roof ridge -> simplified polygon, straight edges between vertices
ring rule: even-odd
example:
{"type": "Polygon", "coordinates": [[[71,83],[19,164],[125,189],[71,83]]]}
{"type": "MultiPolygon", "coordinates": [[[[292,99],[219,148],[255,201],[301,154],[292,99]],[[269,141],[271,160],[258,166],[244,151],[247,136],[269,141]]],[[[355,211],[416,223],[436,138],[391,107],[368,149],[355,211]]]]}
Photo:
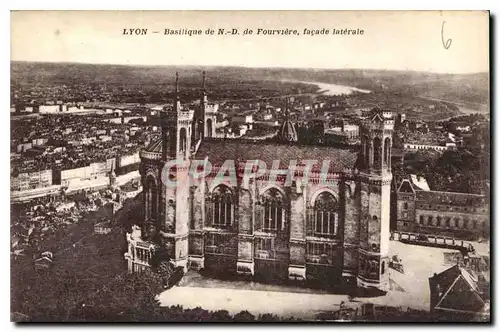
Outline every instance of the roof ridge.
{"type": "Polygon", "coordinates": [[[417,192],[435,193],[453,194],[462,195],[473,196],[482,197],[486,197],[486,195],[480,194],[469,193],[455,192],[442,191],[430,190],[429,191],[423,190],[414,190],[417,192]]]}

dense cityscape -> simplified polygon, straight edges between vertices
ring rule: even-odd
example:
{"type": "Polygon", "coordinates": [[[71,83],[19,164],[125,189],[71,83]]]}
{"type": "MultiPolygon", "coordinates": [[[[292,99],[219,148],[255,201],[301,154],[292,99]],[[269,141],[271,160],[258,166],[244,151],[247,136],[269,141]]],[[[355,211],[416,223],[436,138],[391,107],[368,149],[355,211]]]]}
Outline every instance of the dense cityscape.
{"type": "MultiPolygon", "coordinates": [[[[145,321],[246,321],[333,320],[341,319],[387,321],[489,320],[490,238],[490,113],[482,108],[472,110],[446,99],[423,97],[407,90],[404,86],[362,85],[352,88],[346,85],[297,79],[267,80],[250,77],[241,80],[217,74],[216,67],[206,71],[196,69],[179,70],[179,83],[174,83],[174,75],[165,75],[154,84],[88,80],[84,81],[51,79],[44,82],[23,79],[37,64],[14,64],[15,74],[11,84],[11,124],[10,161],[11,175],[11,310],[15,321],[145,321]],[[140,246],[156,237],[147,229],[149,221],[169,217],[169,211],[152,209],[147,197],[158,195],[147,176],[168,129],[161,116],[176,111],[179,126],[185,117],[194,123],[199,113],[204,115],[205,131],[199,138],[196,129],[188,137],[178,136],[181,153],[200,159],[246,147],[248,154],[261,149],[263,157],[277,146],[295,146],[299,149],[361,156],[349,166],[368,173],[359,162],[365,155],[367,122],[380,121],[390,124],[390,152],[384,152],[381,174],[391,173],[387,232],[390,242],[387,270],[391,272],[383,295],[364,293],[352,285],[339,288],[337,279],[348,271],[346,253],[342,253],[343,271],[336,271],[337,230],[304,233],[304,262],[294,264],[285,276],[257,278],[258,258],[243,274],[239,245],[228,254],[231,241],[212,230],[190,226],[186,256],[191,268],[179,264],[182,255],[167,245],[165,252],[140,246]],[[182,302],[182,289],[193,287],[208,292],[214,283],[221,288],[238,288],[257,292],[277,287],[274,291],[301,296],[323,296],[332,302],[303,315],[290,311],[235,310],[192,305],[182,302]],[[226,256],[235,255],[235,261],[214,263],[218,268],[211,271],[208,249],[217,251],[226,256]],[[326,281],[315,276],[310,266],[332,266],[326,281]],[[206,235],[202,265],[196,243],[200,232],[206,235]],[[153,272],[146,278],[137,277],[135,264],[153,272]],[[459,297],[442,295],[444,286],[446,294],[469,293],[466,304],[459,297]],[[234,264],[235,276],[219,278],[220,270],[232,271],[234,264]],[[161,307],[150,295],[160,294],[161,307]],[[317,238],[330,234],[334,242],[317,238]],[[416,283],[411,274],[423,279],[416,283]],[[105,307],[107,315],[98,314],[105,307]],[[452,283],[460,277],[463,283],[452,283]]],[[[254,255],[268,255],[276,265],[281,262],[279,245],[256,238],[254,255]]],[[[347,231],[349,202],[336,216],[347,231]]],[[[242,211],[245,200],[240,196],[236,208],[242,211]]],[[[233,219],[221,214],[216,217],[232,224],[233,219]]],[[[341,241],[349,241],[350,234],[341,231],[341,241]]],[[[194,217],[198,211],[194,205],[188,209],[194,217]]],[[[318,213],[313,206],[303,214],[318,213]]],[[[218,228],[214,218],[209,228],[218,228]]],[[[375,139],[371,148],[378,151],[375,139]]],[[[77,66],[71,70],[85,71],[77,66]]]]}

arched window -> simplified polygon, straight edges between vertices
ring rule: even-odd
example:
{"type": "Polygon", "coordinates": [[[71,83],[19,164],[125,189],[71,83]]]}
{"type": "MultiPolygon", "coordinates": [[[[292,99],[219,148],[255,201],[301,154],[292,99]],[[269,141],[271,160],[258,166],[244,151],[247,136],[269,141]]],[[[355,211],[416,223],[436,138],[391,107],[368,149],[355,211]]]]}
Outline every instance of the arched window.
{"type": "Polygon", "coordinates": [[[193,120],[191,126],[191,144],[194,145],[196,143],[197,139],[197,133],[198,135],[197,128],[197,121],[195,120],[193,120]]]}
{"type": "Polygon", "coordinates": [[[186,151],[187,147],[187,133],[185,128],[181,128],[180,131],[180,143],[179,147],[180,151],[184,153],[186,151]]]}
{"type": "Polygon", "coordinates": [[[469,225],[469,221],[468,218],[464,218],[463,224],[463,228],[466,229],[468,229],[469,225]]]}
{"type": "Polygon", "coordinates": [[[204,136],[204,130],[205,122],[204,124],[203,120],[198,120],[198,125],[197,123],[198,129],[197,139],[202,139],[204,136]]]}
{"type": "Polygon", "coordinates": [[[422,224],[424,223],[424,216],[420,215],[419,218],[419,223],[422,224]]]}
{"type": "Polygon", "coordinates": [[[212,119],[207,119],[207,137],[212,137],[212,119]]]}
{"type": "Polygon", "coordinates": [[[145,200],[146,204],[145,208],[146,214],[146,219],[151,219],[156,220],[158,216],[157,215],[158,207],[157,188],[156,183],[153,176],[148,176],[146,180],[145,200]]]}
{"type": "Polygon", "coordinates": [[[314,220],[315,218],[314,229],[315,235],[337,235],[338,229],[338,217],[337,213],[338,209],[337,203],[335,197],[331,193],[327,192],[322,192],[316,199],[314,205],[314,220]]]}
{"type": "Polygon", "coordinates": [[[431,225],[432,225],[433,221],[433,216],[428,216],[428,223],[426,224],[431,225]]]}
{"type": "Polygon", "coordinates": [[[373,141],[373,162],[376,167],[380,167],[381,163],[382,146],[380,138],[376,137],[373,141]]]}
{"type": "Polygon", "coordinates": [[[280,191],[274,188],[271,188],[265,192],[262,197],[263,213],[263,231],[284,231],[286,227],[285,226],[284,202],[284,198],[280,191]]]}
{"type": "Polygon", "coordinates": [[[441,227],[441,223],[442,219],[439,215],[437,218],[437,226],[440,227],[441,227]]]}
{"type": "Polygon", "coordinates": [[[455,222],[454,226],[458,228],[460,227],[459,224],[459,218],[455,218],[454,221],[455,222]]]}
{"type": "Polygon", "coordinates": [[[446,227],[450,227],[451,225],[451,219],[452,218],[448,217],[446,219],[446,227]]]}
{"type": "Polygon", "coordinates": [[[212,226],[218,228],[228,228],[233,225],[234,209],[233,199],[231,192],[228,187],[222,185],[218,185],[214,190],[212,194],[212,226]]]}
{"type": "Polygon", "coordinates": [[[408,209],[408,204],[409,203],[405,202],[403,204],[403,209],[406,210],[408,209]]]}
{"type": "Polygon", "coordinates": [[[390,145],[391,143],[389,138],[386,138],[384,141],[384,163],[388,166],[390,167],[390,145]]]}
{"type": "Polygon", "coordinates": [[[364,136],[363,137],[363,148],[364,162],[367,167],[369,164],[370,148],[369,139],[366,135],[364,136]]]}

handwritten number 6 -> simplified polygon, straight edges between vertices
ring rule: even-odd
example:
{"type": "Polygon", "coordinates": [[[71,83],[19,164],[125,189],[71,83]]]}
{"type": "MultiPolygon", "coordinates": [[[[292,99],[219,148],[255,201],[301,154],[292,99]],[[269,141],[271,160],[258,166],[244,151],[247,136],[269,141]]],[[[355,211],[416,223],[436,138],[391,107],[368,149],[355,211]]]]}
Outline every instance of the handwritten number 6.
{"type": "Polygon", "coordinates": [[[449,49],[450,45],[451,47],[452,39],[450,38],[445,41],[444,36],[444,26],[446,22],[447,21],[443,21],[442,26],[441,34],[443,47],[446,49],[449,49]]]}

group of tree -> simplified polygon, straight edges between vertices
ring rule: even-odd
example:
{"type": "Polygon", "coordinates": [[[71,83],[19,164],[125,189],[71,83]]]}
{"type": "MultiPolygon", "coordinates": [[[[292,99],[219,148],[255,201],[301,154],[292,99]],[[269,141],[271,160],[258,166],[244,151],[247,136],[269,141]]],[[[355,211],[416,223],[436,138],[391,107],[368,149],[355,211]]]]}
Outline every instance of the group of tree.
{"type": "Polygon", "coordinates": [[[402,172],[406,174],[413,174],[424,177],[432,190],[458,192],[480,194],[486,194],[489,190],[488,186],[490,163],[489,154],[483,153],[474,153],[469,150],[463,149],[446,151],[441,154],[437,152],[429,151],[420,151],[405,155],[405,163],[402,172]]]}
{"type": "Polygon", "coordinates": [[[162,307],[156,296],[164,290],[162,277],[154,273],[140,274],[131,274],[123,273],[111,278],[102,279],[96,287],[89,287],[87,280],[80,280],[70,273],[55,275],[47,272],[39,274],[30,282],[31,286],[27,291],[12,294],[17,297],[12,305],[12,312],[23,317],[23,321],[36,322],[250,322],[259,321],[264,322],[299,321],[293,318],[281,318],[272,314],[266,314],[255,316],[246,310],[234,315],[225,310],[210,311],[197,307],[193,309],[186,309],[181,306],[162,307]]]}

